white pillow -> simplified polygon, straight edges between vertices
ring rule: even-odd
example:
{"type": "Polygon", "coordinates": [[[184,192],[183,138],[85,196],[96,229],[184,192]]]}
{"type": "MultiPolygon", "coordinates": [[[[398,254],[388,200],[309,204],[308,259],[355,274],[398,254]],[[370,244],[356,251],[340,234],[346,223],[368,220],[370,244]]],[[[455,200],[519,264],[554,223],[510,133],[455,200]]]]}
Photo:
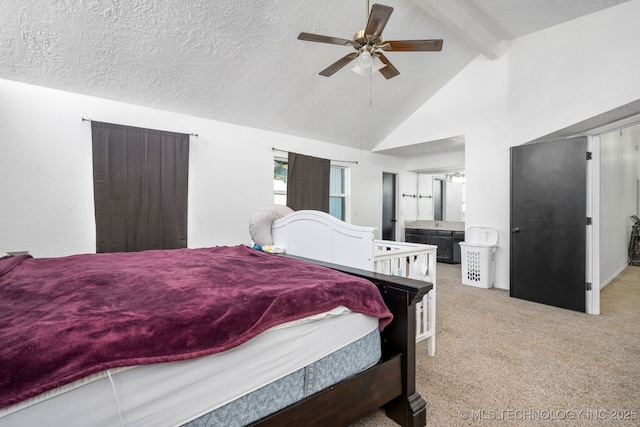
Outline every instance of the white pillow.
{"type": "Polygon", "coordinates": [[[272,222],[293,212],[292,208],[282,205],[271,205],[273,206],[263,207],[254,212],[251,216],[249,224],[249,230],[253,243],[259,246],[265,246],[274,244],[271,230],[272,222]]]}

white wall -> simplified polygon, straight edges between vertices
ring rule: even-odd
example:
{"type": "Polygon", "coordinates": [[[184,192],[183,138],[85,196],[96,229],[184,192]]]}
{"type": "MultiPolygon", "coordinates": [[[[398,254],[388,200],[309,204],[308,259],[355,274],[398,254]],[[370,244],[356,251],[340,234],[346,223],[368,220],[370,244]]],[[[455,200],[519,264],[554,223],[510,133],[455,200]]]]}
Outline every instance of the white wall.
{"type": "Polygon", "coordinates": [[[61,256],[70,254],[95,252],[95,232],[90,123],[81,121],[82,117],[102,121],[200,135],[191,138],[190,149],[188,244],[192,247],[249,243],[248,224],[250,215],[256,208],[273,203],[273,147],[331,159],[359,161],[358,165],[351,165],[352,223],[380,227],[381,197],[381,178],[383,170],[397,171],[404,180],[404,161],[393,157],[368,153],[346,147],[238,126],[4,80],[0,80],[0,172],[2,179],[0,190],[0,251],[28,250],[36,256],[61,256]]]}
{"type": "Polygon", "coordinates": [[[510,125],[515,144],[521,144],[636,100],[640,99],[640,81],[637,70],[640,66],[640,29],[637,18],[640,13],[640,0],[633,0],[617,6],[514,40],[509,47],[509,95],[510,125]]]}
{"type": "MultiPolygon", "coordinates": [[[[507,81],[508,61],[505,57],[493,62],[479,56],[379,145],[376,149],[392,148],[411,144],[463,135],[465,139],[465,154],[464,165],[466,177],[466,206],[465,221],[467,226],[475,225],[498,227],[500,233],[496,264],[501,267],[496,270],[496,287],[508,288],[508,234],[509,210],[508,206],[509,152],[510,141],[507,136],[507,81]]],[[[410,163],[412,169],[437,169],[437,165],[426,158],[422,166],[413,158],[410,163]]]]}
{"type": "MultiPolygon", "coordinates": [[[[399,196],[401,211],[401,216],[404,221],[414,221],[418,219],[418,208],[419,204],[417,196],[420,190],[420,182],[419,180],[420,174],[413,173],[408,173],[404,174],[405,178],[401,183],[398,196],[399,196]],[[417,197],[409,197],[414,195],[417,197]]],[[[401,234],[397,240],[404,241],[404,224],[403,222],[401,234]]]]}
{"type": "Polygon", "coordinates": [[[421,173],[418,176],[418,195],[423,197],[419,198],[417,202],[418,215],[417,220],[433,220],[434,218],[433,180],[436,175],[421,173]]]}
{"type": "Polygon", "coordinates": [[[496,258],[496,278],[494,287],[509,288],[509,163],[509,148],[532,140],[640,98],[640,79],[637,71],[640,67],[640,28],[635,17],[640,16],[640,0],[631,1],[512,41],[507,54],[493,62],[479,56],[375,149],[391,148],[463,135],[465,140],[466,200],[466,225],[496,226],[499,231],[499,246],[496,258]]]}
{"type": "Polygon", "coordinates": [[[630,219],[630,215],[638,215],[637,209],[637,182],[640,178],[640,124],[624,129],[600,135],[600,179],[601,193],[600,216],[600,278],[601,286],[606,284],[627,266],[628,248],[632,223],[630,219]]]}
{"type": "Polygon", "coordinates": [[[464,183],[458,182],[453,182],[445,181],[445,192],[444,220],[449,221],[459,221],[464,222],[465,218],[463,207],[464,197],[464,183]]]}

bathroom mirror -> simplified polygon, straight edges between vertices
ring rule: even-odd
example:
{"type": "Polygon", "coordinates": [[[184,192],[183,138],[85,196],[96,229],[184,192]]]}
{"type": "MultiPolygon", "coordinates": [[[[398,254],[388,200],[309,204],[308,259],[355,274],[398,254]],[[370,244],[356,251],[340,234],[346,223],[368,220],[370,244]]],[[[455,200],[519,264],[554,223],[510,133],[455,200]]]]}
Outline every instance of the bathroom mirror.
{"type": "Polygon", "coordinates": [[[417,173],[417,220],[423,220],[448,221],[465,221],[465,175],[464,171],[457,170],[455,171],[447,171],[439,173],[417,173]]]}

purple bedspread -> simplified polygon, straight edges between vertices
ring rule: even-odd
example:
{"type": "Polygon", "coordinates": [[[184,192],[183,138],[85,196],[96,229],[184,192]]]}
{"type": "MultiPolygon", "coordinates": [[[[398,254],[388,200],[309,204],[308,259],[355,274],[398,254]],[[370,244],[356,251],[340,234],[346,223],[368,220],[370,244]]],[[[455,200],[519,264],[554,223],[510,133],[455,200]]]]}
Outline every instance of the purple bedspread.
{"type": "Polygon", "coordinates": [[[181,360],[220,352],[241,344],[272,326],[344,305],[352,310],[380,318],[381,330],[392,318],[375,286],[368,281],[307,263],[267,254],[242,246],[198,249],[159,250],[134,253],[93,254],[37,259],[24,255],[0,259],[0,409],[67,383],[109,368],[181,360]]]}

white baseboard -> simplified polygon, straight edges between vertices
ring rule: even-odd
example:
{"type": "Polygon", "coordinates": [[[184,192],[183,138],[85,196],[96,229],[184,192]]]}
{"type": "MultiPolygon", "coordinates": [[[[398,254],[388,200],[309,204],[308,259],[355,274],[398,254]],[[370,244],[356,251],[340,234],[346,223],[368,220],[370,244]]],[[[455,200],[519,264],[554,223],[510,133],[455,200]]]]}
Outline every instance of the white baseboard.
{"type": "Polygon", "coordinates": [[[612,281],[627,268],[627,265],[625,264],[611,276],[607,279],[601,282],[600,286],[600,290],[601,290],[612,281]]]}

